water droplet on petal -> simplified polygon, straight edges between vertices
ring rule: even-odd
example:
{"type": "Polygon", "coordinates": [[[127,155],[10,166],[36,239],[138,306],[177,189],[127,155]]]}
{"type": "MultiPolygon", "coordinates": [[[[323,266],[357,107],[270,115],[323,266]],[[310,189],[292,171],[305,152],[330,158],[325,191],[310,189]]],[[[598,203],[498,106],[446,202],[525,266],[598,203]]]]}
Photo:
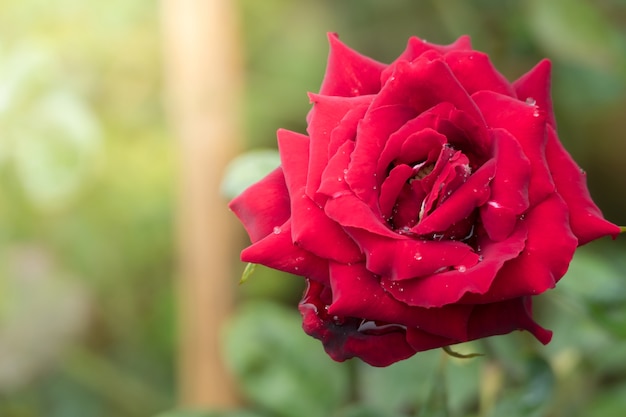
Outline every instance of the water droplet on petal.
{"type": "Polygon", "coordinates": [[[273,229],[273,233],[277,235],[281,233],[281,228],[279,226],[275,226],[273,229]]]}
{"type": "Polygon", "coordinates": [[[535,106],[536,104],[536,100],[532,97],[527,97],[525,101],[526,104],[530,106],[535,106]]]}
{"type": "Polygon", "coordinates": [[[465,267],[467,266],[461,265],[458,267],[458,271],[461,272],[466,272],[467,268],[465,267]]]}
{"type": "Polygon", "coordinates": [[[539,117],[540,114],[539,110],[535,110],[533,113],[533,117],[539,117]]]}

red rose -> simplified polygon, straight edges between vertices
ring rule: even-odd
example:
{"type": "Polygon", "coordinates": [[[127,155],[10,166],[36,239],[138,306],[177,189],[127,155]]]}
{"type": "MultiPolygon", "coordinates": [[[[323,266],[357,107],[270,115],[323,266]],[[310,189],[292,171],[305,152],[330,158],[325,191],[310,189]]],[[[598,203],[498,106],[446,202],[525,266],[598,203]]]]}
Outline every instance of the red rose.
{"type": "Polygon", "coordinates": [[[548,343],[552,335],[532,320],[531,297],[552,288],[565,273],[576,247],[606,235],[618,235],[619,228],[605,220],[586,189],[585,175],[558,141],[550,94],[550,62],[545,60],[512,84],[494,68],[486,54],[472,50],[467,36],[446,47],[411,38],[405,51],[390,65],[381,64],[346,47],[333,34],[327,69],[320,93],[310,95],[314,107],[308,116],[308,136],[280,129],[277,136],[282,165],[231,202],[230,207],[243,223],[253,243],[241,255],[243,261],[257,263],[305,277],[308,285],[300,305],[305,332],[321,340],[331,358],[340,361],[357,356],[374,366],[385,366],[421,351],[517,330],[527,330],[543,343],[548,343]]]}

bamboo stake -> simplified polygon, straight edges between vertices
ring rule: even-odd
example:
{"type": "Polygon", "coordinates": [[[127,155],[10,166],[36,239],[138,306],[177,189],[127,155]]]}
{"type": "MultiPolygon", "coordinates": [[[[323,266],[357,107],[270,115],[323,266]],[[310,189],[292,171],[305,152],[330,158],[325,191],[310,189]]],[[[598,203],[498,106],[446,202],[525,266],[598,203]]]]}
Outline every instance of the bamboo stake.
{"type": "Polygon", "coordinates": [[[178,139],[180,168],[178,204],[178,231],[180,274],[178,283],[179,299],[179,400],[182,407],[224,409],[232,408],[237,403],[234,387],[221,359],[219,339],[220,328],[230,312],[233,298],[233,258],[235,221],[219,194],[219,185],[225,165],[238,151],[239,121],[237,116],[242,82],[235,4],[232,0],[162,0],[162,14],[169,117],[178,139]]]}

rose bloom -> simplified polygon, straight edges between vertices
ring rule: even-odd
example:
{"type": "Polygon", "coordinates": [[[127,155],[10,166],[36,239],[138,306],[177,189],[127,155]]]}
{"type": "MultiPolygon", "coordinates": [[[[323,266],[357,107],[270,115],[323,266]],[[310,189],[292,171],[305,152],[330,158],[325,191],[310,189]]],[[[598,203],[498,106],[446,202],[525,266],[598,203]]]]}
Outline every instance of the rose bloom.
{"type": "Polygon", "coordinates": [[[618,235],[619,228],[606,220],[590,198],[584,174],[558,140],[550,93],[550,62],[545,60],[511,84],[495,69],[486,54],[472,50],[468,36],[444,47],[412,37],[405,51],[388,66],[354,52],[330,34],[330,55],[320,94],[310,94],[313,107],[308,116],[307,135],[280,129],[277,136],[282,165],[234,199],[229,206],[245,226],[253,244],[241,252],[242,260],[302,276],[308,283],[299,307],[305,332],[321,341],[328,354],[339,362],[355,356],[374,366],[386,366],[420,351],[525,329],[544,344],[550,342],[551,334],[532,319],[531,298],[553,287],[565,273],[577,247],[605,235],[618,235]]]}

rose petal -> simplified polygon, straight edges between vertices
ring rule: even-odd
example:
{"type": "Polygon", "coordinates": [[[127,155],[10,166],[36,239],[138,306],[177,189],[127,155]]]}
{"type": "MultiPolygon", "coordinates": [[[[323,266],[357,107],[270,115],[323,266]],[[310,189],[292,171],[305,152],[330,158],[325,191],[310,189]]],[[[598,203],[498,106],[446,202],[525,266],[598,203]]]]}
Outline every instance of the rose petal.
{"type": "Polygon", "coordinates": [[[286,186],[282,168],[278,167],[264,178],[247,189],[229,203],[229,207],[241,221],[249,236],[253,244],[273,232],[274,227],[282,225],[290,217],[290,203],[289,194],[286,186]]]}
{"type": "MultiPolygon", "coordinates": [[[[409,163],[414,161],[409,161],[405,158],[402,150],[410,146],[418,146],[418,142],[422,140],[429,141],[433,139],[440,143],[436,148],[438,153],[441,148],[446,141],[445,136],[440,134],[423,136],[419,132],[431,130],[436,132],[436,128],[440,119],[447,117],[453,109],[452,103],[441,103],[422,113],[415,118],[410,120],[397,131],[390,135],[379,155],[377,169],[376,168],[377,175],[384,175],[388,167],[394,160],[398,159],[398,163],[409,163]]],[[[425,143],[418,147],[427,149],[433,144],[425,143]]]]}
{"type": "Polygon", "coordinates": [[[355,141],[356,139],[357,128],[359,123],[363,118],[369,106],[370,101],[364,100],[363,101],[350,110],[344,117],[336,128],[331,132],[330,141],[328,147],[328,158],[332,157],[343,144],[347,141],[355,141]]]}
{"type": "Polygon", "coordinates": [[[467,322],[473,307],[468,305],[453,305],[438,309],[411,307],[393,297],[381,287],[377,278],[362,264],[345,265],[334,263],[330,263],[330,279],[333,297],[333,301],[328,310],[329,315],[357,317],[372,321],[396,324],[408,327],[417,327],[425,331],[438,336],[459,340],[467,338],[467,322]]]}
{"type": "Polygon", "coordinates": [[[443,203],[434,209],[431,214],[424,217],[411,231],[420,235],[425,235],[446,230],[453,224],[469,216],[475,209],[483,204],[489,199],[490,193],[490,182],[495,173],[495,160],[491,160],[468,178],[468,180],[451,194],[443,203]]]}
{"type": "Polygon", "coordinates": [[[555,192],[555,187],[545,159],[546,129],[545,112],[518,100],[499,94],[487,91],[479,91],[472,96],[476,103],[482,111],[488,126],[492,128],[503,128],[513,135],[521,146],[531,165],[531,175],[529,187],[529,200],[531,207],[555,192]]]}
{"type": "Polygon", "coordinates": [[[395,65],[399,62],[406,61],[411,62],[418,58],[423,54],[427,52],[434,52],[434,56],[439,56],[448,52],[459,50],[471,50],[471,41],[469,36],[465,35],[460,37],[453,43],[449,45],[441,45],[433,44],[414,36],[414,37],[409,38],[407,46],[401,55],[388,67],[384,70],[381,76],[381,81],[384,86],[388,79],[392,75],[395,65]]]}
{"type": "Polygon", "coordinates": [[[417,352],[419,352],[451,345],[466,339],[454,339],[443,337],[430,333],[424,331],[418,328],[407,328],[406,340],[411,347],[417,352]]]}
{"type": "Polygon", "coordinates": [[[325,350],[336,361],[344,361],[353,357],[358,357],[373,366],[387,366],[393,363],[407,358],[413,355],[416,351],[406,342],[405,331],[394,331],[376,335],[358,331],[362,320],[354,318],[343,319],[335,321],[332,317],[325,313],[320,301],[320,293],[325,290],[323,286],[314,282],[309,282],[302,301],[299,306],[303,319],[303,328],[306,333],[322,342],[325,350]]]}
{"type": "Polygon", "coordinates": [[[282,225],[275,228],[272,233],[242,251],[241,258],[242,262],[247,262],[264,265],[271,268],[310,278],[319,282],[328,283],[328,261],[315,256],[309,252],[293,245],[291,238],[291,221],[289,220],[282,225]]]}
{"type": "Polygon", "coordinates": [[[309,140],[306,136],[297,134],[286,130],[279,130],[278,135],[278,147],[287,184],[291,197],[291,208],[292,242],[321,258],[336,260],[340,262],[356,262],[362,258],[360,250],[338,224],[326,216],[322,208],[317,205],[305,194],[306,178],[306,168],[308,160],[309,147],[309,140]],[[329,245],[330,240],[333,244],[329,245]]]}
{"type": "Polygon", "coordinates": [[[380,75],[386,65],[376,61],[353,50],[341,42],[336,34],[329,33],[328,38],[330,46],[330,50],[325,74],[319,94],[334,96],[347,96],[345,97],[373,94],[377,93],[380,89],[380,75]]]}
{"type": "Polygon", "coordinates": [[[394,238],[398,235],[389,228],[380,213],[374,213],[367,204],[350,192],[336,194],[327,201],[324,207],[325,213],[332,219],[344,227],[351,227],[366,230],[377,235],[394,238]]]}
{"type": "Polygon", "coordinates": [[[534,102],[537,107],[546,113],[546,119],[548,124],[556,128],[556,124],[553,109],[551,95],[551,62],[545,58],[536,65],[536,66],[513,83],[517,96],[521,100],[530,103],[534,102]]]}
{"type": "Polygon", "coordinates": [[[591,198],[586,183],[586,175],[578,166],[561,144],[554,129],[551,126],[548,130],[548,142],[546,150],[546,157],[558,192],[568,206],[570,215],[570,223],[572,230],[578,239],[579,246],[604,236],[611,235],[615,238],[620,232],[620,228],[604,219],[600,210],[591,198]]]}
{"type": "Polygon", "coordinates": [[[381,190],[379,200],[379,204],[382,215],[385,218],[390,218],[395,204],[401,191],[406,184],[406,183],[415,173],[413,168],[407,165],[398,165],[392,169],[387,177],[381,186],[381,190]]]}
{"type": "Polygon", "coordinates": [[[412,62],[400,61],[388,69],[393,71],[387,82],[383,86],[381,90],[372,102],[371,109],[391,105],[399,105],[411,107],[419,114],[443,102],[448,102],[458,109],[464,111],[478,122],[484,124],[483,118],[473,101],[445,62],[437,54],[425,53],[412,62]]]}
{"type": "Polygon", "coordinates": [[[434,163],[437,155],[441,150],[446,141],[447,137],[433,129],[425,128],[409,136],[402,144],[397,160],[399,162],[411,163],[426,162],[432,159],[434,163]]]}
{"type": "Polygon", "coordinates": [[[458,241],[429,241],[398,235],[394,238],[383,237],[364,230],[353,228],[347,228],[347,232],[359,246],[366,257],[366,268],[374,273],[388,278],[392,280],[398,280],[429,275],[440,269],[449,267],[453,268],[462,265],[472,265],[478,261],[478,255],[474,254],[470,246],[458,241]]]}
{"type": "Polygon", "coordinates": [[[490,201],[479,209],[483,226],[492,240],[499,241],[508,237],[515,227],[518,217],[529,208],[528,193],[528,186],[531,174],[530,161],[525,156],[521,147],[517,141],[508,131],[501,129],[493,129],[495,147],[496,171],[491,184],[491,192],[490,201]]]}
{"type": "Polygon", "coordinates": [[[417,58],[423,53],[427,51],[434,50],[443,53],[459,50],[467,50],[471,49],[471,41],[469,36],[463,35],[450,45],[440,45],[427,42],[427,41],[414,36],[409,38],[407,46],[405,50],[396,60],[397,61],[401,60],[412,61],[417,58]]]}
{"type": "Polygon", "coordinates": [[[310,148],[310,157],[307,164],[308,168],[306,192],[308,196],[321,205],[323,202],[315,194],[320,185],[321,175],[328,162],[329,154],[328,152],[332,133],[334,129],[341,125],[342,121],[356,107],[360,107],[372,99],[368,97],[357,97],[353,98],[326,96],[313,94],[309,94],[311,100],[314,104],[309,116],[309,122],[307,130],[311,139],[310,148]]]}
{"type": "Polygon", "coordinates": [[[452,72],[470,95],[481,90],[488,90],[513,97],[517,97],[511,85],[505,77],[499,72],[495,68],[486,54],[480,52],[463,50],[464,51],[455,50],[445,54],[444,59],[450,68],[452,72]]]}
{"type": "Polygon", "coordinates": [[[307,170],[309,158],[309,149],[310,141],[309,137],[298,133],[283,129],[279,129],[277,133],[277,140],[279,153],[287,187],[292,197],[299,197],[299,190],[306,185],[307,177],[307,170]]]}
{"type": "Polygon", "coordinates": [[[368,111],[358,128],[356,144],[346,176],[346,180],[353,192],[373,209],[377,209],[376,205],[378,193],[377,188],[384,178],[377,178],[376,170],[378,163],[378,158],[389,135],[397,130],[415,115],[412,109],[404,106],[387,106],[368,111]]]}
{"type": "Polygon", "coordinates": [[[553,194],[528,212],[520,223],[524,224],[528,231],[528,236],[524,250],[519,256],[505,263],[496,277],[489,291],[483,295],[473,294],[467,294],[460,302],[479,303],[490,303],[525,296],[538,295],[554,287],[556,283],[566,272],[578,243],[569,226],[569,219],[567,207],[560,196],[553,194]]]}
{"type": "Polygon", "coordinates": [[[552,332],[541,327],[532,318],[532,306],[530,297],[522,297],[501,302],[482,305],[478,305],[471,316],[469,326],[469,339],[472,340],[496,335],[507,334],[516,330],[527,330],[537,338],[544,345],[550,342],[552,336],[552,332]]]}
{"type": "Polygon", "coordinates": [[[484,294],[489,290],[498,272],[506,261],[513,259],[518,256],[524,248],[527,234],[526,228],[521,226],[507,239],[501,242],[495,242],[484,236],[477,241],[481,249],[480,256],[482,260],[472,265],[464,265],[454,270],[438,273],[414,279],[395,281],[384,276],[381,280],[382,286],[397,299],[409,305],[427,308],[443,306],[458,302],[465,294],[470,293],[484,294]]]}

